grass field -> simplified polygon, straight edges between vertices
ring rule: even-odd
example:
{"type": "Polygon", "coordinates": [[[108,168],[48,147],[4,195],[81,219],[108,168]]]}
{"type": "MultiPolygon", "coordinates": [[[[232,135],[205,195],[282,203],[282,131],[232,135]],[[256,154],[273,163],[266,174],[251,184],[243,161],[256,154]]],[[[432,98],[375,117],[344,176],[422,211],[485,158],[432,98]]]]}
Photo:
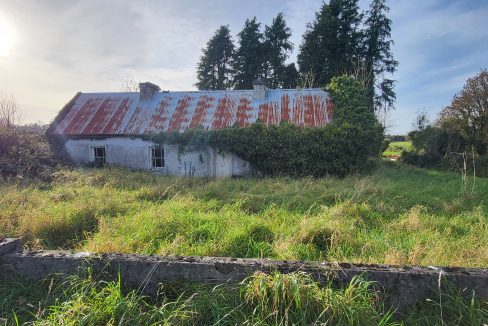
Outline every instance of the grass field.
{"type": "MultiPolygon", "coordinates": [[[[398,162],[382,161],[373,173],[343,178],[304,179],[232,179],[218,180],[159,176],[120,168],[64,170],[57,172],[52,183],[5,182],[0,185],[0,236],[21,236],[30,248],[65,248],[77,250],[174,255],[199,255],[363,262],[372,263],[473,266],[488,267],[488,179],[478,178],[473,191],[471,179],[467,191],[462,192],[460,175],[410,167],[398,162]]],[[[342,289],[317,285],[308,275],[298,273],[289,275],[273,274],[257,274],[239,286],[224,285],[212,288],[197,284],[163,284],[158,298],[146,298],[133,291],[124,290],[119,282],[104,282],[88,276],[32,283],[10,277],[0,279],[0,324],[70,325],[74,324],[235,325],[307,325],[315,323],[342,325],[448,325],[455,319],[459,325],[482,325],[488,323],[488,303],[475,299],[463,299],[456,290],[445,288],[440,296],[436,294],[412,308],[408,315],[393,317],[377,295],[378,285],[359,279],[342,289]]]]}
{"type": "Polygon", "coordinates": [[[372,174],[341,179],[235,179],[219,180],[182,178],[159,176],[117,168],[74,170],[63,170],[56,174],[54,183],[22,185],[7,183],[0,185],[0,236],[22,236],[30,248],[66,248],[99,252],[115,252],[172,255],[198,255],[341,261],[369,263],[474,266],[488,266],[488,215],[486,205],[488,198],[488,179],[477,178],[474,192],[462,193],[460,175],[413,168],[394,162],[383,162],[372,174]]]}
{"type": "Polygon", "coordinates": [[[383,157],[400,156],[401,156],[402,152],[404,151],[408,152],[412,151],[413,147],[411,142],[407,141],[403,142],[391,142],[388,147],[382,154],[383,157]]]}

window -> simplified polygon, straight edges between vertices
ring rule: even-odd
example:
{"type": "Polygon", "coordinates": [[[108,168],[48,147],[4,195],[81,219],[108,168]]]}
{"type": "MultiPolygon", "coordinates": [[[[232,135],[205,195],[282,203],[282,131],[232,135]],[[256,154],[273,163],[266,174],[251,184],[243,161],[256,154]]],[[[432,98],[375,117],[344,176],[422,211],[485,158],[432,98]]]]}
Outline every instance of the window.
{"type": "Polygon", "coordinates": [[[153,168],[160,168],[164,167],[164,149],[161,147],[155,147],[151,148],[151,163],[153,168]]]}
{"type": "Polygon", "coordinates": [[[93,147],[93,156],[95,165],[98,166],[105,165],[106,163],[106,154],[105,147],[93,147]]]}

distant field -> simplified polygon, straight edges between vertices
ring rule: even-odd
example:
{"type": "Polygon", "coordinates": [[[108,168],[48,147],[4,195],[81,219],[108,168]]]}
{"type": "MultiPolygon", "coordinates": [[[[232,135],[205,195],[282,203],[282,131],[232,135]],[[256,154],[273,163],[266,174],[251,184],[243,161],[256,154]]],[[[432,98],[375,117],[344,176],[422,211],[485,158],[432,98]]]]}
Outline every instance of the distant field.
{"type": "Polygon", "coordinates": [[[406,142],[391,142],[388,147],[382,154],[383,157],[400,156],[401,156],[402,152],[405,151],[407,152],[412,151],[412,143],[408,141],[404,141],[406,142]]]}
{"type": "Polygon", "coordinates": [[[31,248],[68,248],[101,252],[115,252],[172,255],[198,255],[341,261],[372,263],[475,266],[488,266],[488,215],[486,205],[488,197],[488,179],[477,179],[474,193],[461,194],[461,178],[455,174],[418,169],[393,162],[385,162],[371,175],[321,179],[237,179],[217,180],[168,177],[118,168],[65,170],[58,173],[52,184],[34,184],[23,187],[12,183],[0,185],[0,235],[22,236],[31,248]]]}

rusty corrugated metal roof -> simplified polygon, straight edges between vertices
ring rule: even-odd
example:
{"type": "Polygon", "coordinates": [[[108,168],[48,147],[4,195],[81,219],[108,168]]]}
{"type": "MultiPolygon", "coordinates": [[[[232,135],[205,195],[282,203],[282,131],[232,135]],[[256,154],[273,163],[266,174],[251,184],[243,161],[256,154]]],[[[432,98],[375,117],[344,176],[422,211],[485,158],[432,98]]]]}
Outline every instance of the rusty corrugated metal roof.
{"type": "Polygon", "coordinates": [[[138,135],[162,132],[182,131],[200,126],[208,130],[215,130],[229,127],[237,123],[243,127],[259,120],[267,125],[278,124],[282,121],[289,121],[298,126],[313,127],[326,125],[332,118],[333,105],[326,92],[320,89],[307,89],[295,90],[280,89],[276,90],[267,90],[265,99],[254,99],[252,90],[169,92],[156,92],[151,100],[140,100],[140,93],[81,93],[62,118],[56,121],[52,129],[54,134],[73,135],[138,135]]]}

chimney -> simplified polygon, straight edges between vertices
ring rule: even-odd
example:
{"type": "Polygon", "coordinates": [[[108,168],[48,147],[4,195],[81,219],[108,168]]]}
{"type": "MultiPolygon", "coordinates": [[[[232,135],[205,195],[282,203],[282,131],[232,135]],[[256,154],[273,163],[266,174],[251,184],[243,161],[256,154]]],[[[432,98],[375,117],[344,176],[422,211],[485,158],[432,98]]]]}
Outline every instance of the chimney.
{"type": "Polygon", "coordinates": [[[160,87],[159,86],[149,82],[144,82],[146,83],[139,83],[140,95],[140,99],[143,100],[151,100],[154,94],[160,91],[160,87]]]}
{"type": "Polygon", "coordinates": [[[266,92],[267,88],[266,83],[263,79],[260,78],[253,82],[253,99],[258,100],[264,100],[266,97],[266,92]]]}

